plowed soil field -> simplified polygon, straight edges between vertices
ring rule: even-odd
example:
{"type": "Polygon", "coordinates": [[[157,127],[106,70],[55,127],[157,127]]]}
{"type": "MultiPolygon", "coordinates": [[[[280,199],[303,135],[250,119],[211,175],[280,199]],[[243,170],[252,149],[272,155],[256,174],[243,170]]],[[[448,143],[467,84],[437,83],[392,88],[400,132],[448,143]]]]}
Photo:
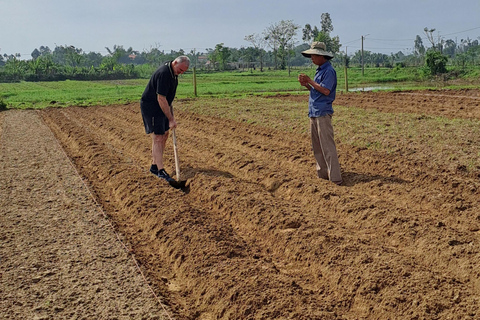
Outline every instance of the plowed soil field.
{"type": "MultiPolygon", "coordinates": [[[[38,112],[56,137],[112,223],[128,244],[155,291],[176,319],[479,319],[480,312],[480,167],[468,168],[430,149],[428,156],[420,149],[413,152],[399,142],[397,151],[389,153],[339,142],[337,146],[345,184],[339,186],[317,178],[308,134],[291,132],[181,110],[175,113],[180,126],[177,131],[182,179],[188,180],[185,190],[174,189],[148,172],[150,161],[150,138],[145,135],[138,104],[124,106],[51,108],[38,112]]],[[[480,95],[479,90],[377,93],[371,92],[338,94],[336,105],[373,109],[387,113],[410,113],[474,121],[478,133],[480,125],[480,95]]],[[[480,138],[477,134],[462,146],[463,154],[478,162],[480,138]]],[[[272,98],[258,98],[258,105],[276,98],[279,104],[300,101],[307,103],[308,96],[280,96],[272,98]]],[[[166,154],[167,171],[174,175],[173,148],[167,147],[166,154]]],[[[175,106],[186,105],[189,101],[178,101],[175,106]]],[[[464,137],[458,136],[459,147],[464,137]]]]}

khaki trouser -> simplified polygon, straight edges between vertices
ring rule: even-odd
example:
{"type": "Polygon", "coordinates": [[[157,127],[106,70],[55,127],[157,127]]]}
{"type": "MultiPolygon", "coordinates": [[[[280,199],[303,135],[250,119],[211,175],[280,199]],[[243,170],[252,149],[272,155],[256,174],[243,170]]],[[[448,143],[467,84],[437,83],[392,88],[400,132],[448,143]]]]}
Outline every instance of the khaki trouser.
{"type": "Polygon", "coordinates": [[[337,184],[342,184],[342,179],[338,157],[334,137],[334,133],[331,120],[333,115],[328,115],[320,117],[310,118],[310,127],[313,151],[317,164],[316,166],[318,177],[324,179],[329,180],[337,184]]]}

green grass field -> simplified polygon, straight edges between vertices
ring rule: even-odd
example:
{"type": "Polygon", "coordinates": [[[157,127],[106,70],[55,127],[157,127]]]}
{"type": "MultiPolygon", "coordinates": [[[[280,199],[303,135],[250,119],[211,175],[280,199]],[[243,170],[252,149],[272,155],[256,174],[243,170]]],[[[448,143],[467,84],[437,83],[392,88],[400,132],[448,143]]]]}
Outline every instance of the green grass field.
{"type": "MultiPolygon", "coordinates": [[[[9,108],[30,108],[39,109],[51,106],[83,106],[121,104],[138,101],[149,79],[140,79],[136,80],[86,81],[36,82],[0,83],[0,105],[9,108]]],[[[262,95],[288,92],[292,94],[299,94],[305,91],[298,83],[297,78],[298,73],[305,73],[313,77],[316,68],[311,68],[277,71],[266,70],[262,72],[249,70],[232,72],[196,73],[196,92],[194,88],[194,76],[192,70],[181,76],[177,93],[177,98],[188,98],[195,97],[195,91],[197,97],[232,97],[236,98],[251,95],[262,95]]],[[[439,81],[420,82],[417,68],[389,69],[384,68],[366,69],[363,77],[359,68],[349,68],[347,77],[349,90],[369,88],[389,90],[394,89],[414,89],[448,87],[452,86],[451,82],[439,81]]],[[[346,86],[344,69],[337,70],[338,82],[338,91],[345,91],[346,86]]]]}
{"type": "MultiPolygon", "coordinates": [[[[313,75],[314,68],[305,70],[292,70],[289,76],[288,71],[209,73],[197,73],[197,98],[194,93],[192,72],[181,76],[174,108],[179,110],[221,117],[256,125],[266,126],[286,132],[305,133],[308,127],[305,105],[306,101],[301,103],[286,103],[274,97],[278,93],[300,94],[307,95],[306,90],[301,88],[297,81],[297,74],[301,72],[313,75]],[[263,96],[272,96],[266,99],[258,99],[263,96]]],[[[430,116],[418,121],[418,114],[394,114],[349,107],[336,106],[335,126],[338,130],[336,138],[342,143],[395,154],[399,150],[416,146],[420,149],[425,148],[424,141],[429,141],[429,148],[442,150],[447,159],[458,159],[469,169],[478,167],[480,157],[472,158],[458,149],[456,140],[459,135],[470,141],[477,141],[479,133],[478,120],[450,119],[430,116]]],[[[148,79],[138,80],[96,81],[28,82],[0,84],[0,107],[25,109],[30,108],[38,109],[49,107],[85,106],[125,104],[139,101],[148,79]]],[[[453,88],[480,87],[478,84],[466,83],[459,85],[459,81],[425,83],[411,81],[391,81],[383,82],[389,70],[384,70],[384,75],[377,74],[376,81],[359,81],[359,75],[352,71],[352,81],[349,88],[378,87],[397,89],[417,89],[446,87],[453,88]]],[[[338,90],[345,90],[343,74],[337,71],[339,80],[338,90]]]]}

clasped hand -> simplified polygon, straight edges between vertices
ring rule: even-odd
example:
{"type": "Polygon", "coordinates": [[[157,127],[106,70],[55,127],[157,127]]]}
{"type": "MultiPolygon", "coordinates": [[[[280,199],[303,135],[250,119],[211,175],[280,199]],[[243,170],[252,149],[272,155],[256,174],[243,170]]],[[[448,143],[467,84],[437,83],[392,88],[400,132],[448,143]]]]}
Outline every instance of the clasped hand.
{"type": "Polygon", "coordinates": [[[302,73],[298,75],[298,80],[301,85],[307,87],[309,90],[310,88],[309,83],[310,79],[311,78],[306,75],[302,73]]]}

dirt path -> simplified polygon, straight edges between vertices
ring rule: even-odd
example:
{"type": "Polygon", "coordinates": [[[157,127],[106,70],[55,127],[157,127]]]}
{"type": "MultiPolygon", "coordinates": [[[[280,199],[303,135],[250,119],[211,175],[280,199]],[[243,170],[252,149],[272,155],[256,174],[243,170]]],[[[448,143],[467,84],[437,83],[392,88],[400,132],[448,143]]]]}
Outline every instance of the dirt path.
{"type": "Polygon", "coordinates": [[[5,319],[167,319],[162,308],[139,272],[133,259],[126,252],[111,226],[79,177],[52,134],[39,117],[37,112],[12,110],[1,113],[0,168],[0,318],[5,319]]]}

